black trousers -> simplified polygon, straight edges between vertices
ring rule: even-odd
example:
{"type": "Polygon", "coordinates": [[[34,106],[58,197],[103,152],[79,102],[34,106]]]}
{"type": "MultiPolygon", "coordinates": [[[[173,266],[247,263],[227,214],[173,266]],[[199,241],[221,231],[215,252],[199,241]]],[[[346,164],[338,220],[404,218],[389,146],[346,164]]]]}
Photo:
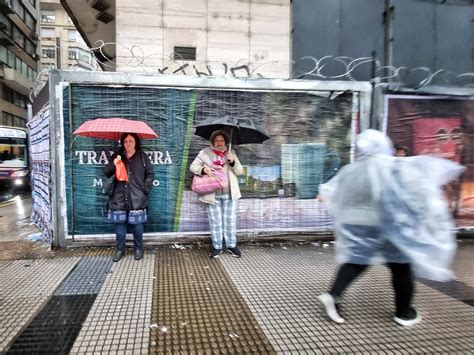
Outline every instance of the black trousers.
{"type": "MultiPolygon", "coordinates": [[[[392,276],[392,284],[395,294],[395,303],[397,315],[403,315],[410,311],[414,290],[414,280],[410,265],[411,264],[389,263],[386,265],[390,268],[392,276]]],[[[341,266],[338,272],[330,293],[335,299],[340,298],[345,290],[349,285],[353,281],[369,266],[367,265],[353,264],[347,263],[341,266]]]]}

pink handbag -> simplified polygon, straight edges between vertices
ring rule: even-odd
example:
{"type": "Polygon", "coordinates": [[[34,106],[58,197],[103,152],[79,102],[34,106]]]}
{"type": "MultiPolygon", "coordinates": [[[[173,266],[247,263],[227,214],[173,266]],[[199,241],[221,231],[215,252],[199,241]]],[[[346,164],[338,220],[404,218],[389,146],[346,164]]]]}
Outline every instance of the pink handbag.
{"type": "Polygon", "coordinates": [[[228,186],[229,183],[227,173],[224,169],[220,170],[216,170],[214,178],[204,174],[200,176],[196,174],[193,178],[191,189],[199,195],[203,195],[215,192],[220,189],[228,186]]]}

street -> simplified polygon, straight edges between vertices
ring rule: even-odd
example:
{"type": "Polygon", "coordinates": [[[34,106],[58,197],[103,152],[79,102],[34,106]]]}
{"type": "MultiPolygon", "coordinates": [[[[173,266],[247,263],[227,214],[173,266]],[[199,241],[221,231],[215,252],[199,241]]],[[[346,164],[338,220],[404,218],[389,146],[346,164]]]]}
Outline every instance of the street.
{"type": "Polygon", "coordinates": [[[2,186],[0,188],[0,260],[15,260],[27,257],[39,257],[49,253],[49,246],[37,241],[26,239],[31,236],[39,232],[38,228],[32,224],[30,220],[32,199],[30,190],[16,190],[2,186]]]}

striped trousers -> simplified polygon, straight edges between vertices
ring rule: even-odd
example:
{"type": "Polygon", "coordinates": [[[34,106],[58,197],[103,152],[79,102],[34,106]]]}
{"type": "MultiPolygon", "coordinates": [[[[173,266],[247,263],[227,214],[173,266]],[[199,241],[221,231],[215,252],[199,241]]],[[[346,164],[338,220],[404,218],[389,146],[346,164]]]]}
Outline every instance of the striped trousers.
{"type": "Polygon", "coordinates": [[[216,195],[216,201],[212,204],[208,204],[208,216],[213,248],[218,249],[222,249],[223,245],[223,238],[225,241],[227,248],[231,248],[236,247],[236,218],[235,201],[231,199],[230,194],[224,194],[222,195],[216,195]]]}

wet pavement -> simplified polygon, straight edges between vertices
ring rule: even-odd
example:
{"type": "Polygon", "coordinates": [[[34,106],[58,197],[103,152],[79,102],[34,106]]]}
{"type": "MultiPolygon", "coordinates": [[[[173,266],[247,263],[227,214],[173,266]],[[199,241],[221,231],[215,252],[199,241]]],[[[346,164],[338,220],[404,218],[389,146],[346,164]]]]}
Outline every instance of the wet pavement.
{"type": "Polygon", "coordinates": [[[408,329],[393,322],[393,297],[388,270],[382,266],[371,267],[346,293],[343,304],[344,324],[335,324],[327,320],[315,297],[328,288],[336,268],[333,244],[324,242],[242,244],[243,258],[237,259],[227,253],[211,260],[207,255],[207,248],[190,245],[176,249],[171,246],[147,247],[143,261],[135,261],[131,249],[119,263],[111,262],[112,248],[73,248],[56,251],[46,256],[0,261],[0,315],[0,353],[31,353],[35,352],[84,354],[88,353],[265,354],[325,354],[348,353],[400,354],[423,353],[474,353],[474,240],[462,240],[453,266],[457,276],[455,283],[438,285],[421,280],[417,282],[415,303],[424,318],[422,322],[408,329]]]}
{"type": "Polygon", "coordinates": [[[51,254],[50,246],[41,242],[26,239],[39,232],[39,229],[30,222],[32,200],[30,191],[18,190],[3,186],[0,186],[0,260],[15,260],[25,258],[35,258],[51,254]]]}
{"type": "Polygon", "coordinates": [[[11,241],[17,241],[22,240],[29,235],[38,231],[38,229],[30,222],[32,200],[31,199],[31,192],[27,190],[18,190],[10,187],[0,186],[0,242],[11,241]]]}
{"type": "Polygon", "coordinates": [[[109,247],[50,249],[48,245],[25,239],[38,231],[29,221],[31,200],[27,192],[3,197],[0,210],[0,354],[28,353],[75,354],[103,353],[144,354],[164,353],[183,354],[312,354],[363,353],[385,354],[446,353],[474,354],[474,239],[461,239],[453,267],[457,279],[446,283],[417,280],[415,305],[422,313],[423,321],[414,327],[405,328],[393,322],[393,293],[391,289],[389,272],[382,266],[372,267],[348,290],[344,298],[343,311],[346,323],[338,325],[327,320],[315,296],[326,291],[337,267],[334,257],[334,245],[329,242],[296,242],[248,243],[242,245],[243,258],[237,259],[226,253],[214,260],[207,256],[208,247],[193,245],[155,246],[147,245],[144,260],[134,261],[131,248],[120,262],[114,264],[111,259],[114,249],[109,247]]]}

